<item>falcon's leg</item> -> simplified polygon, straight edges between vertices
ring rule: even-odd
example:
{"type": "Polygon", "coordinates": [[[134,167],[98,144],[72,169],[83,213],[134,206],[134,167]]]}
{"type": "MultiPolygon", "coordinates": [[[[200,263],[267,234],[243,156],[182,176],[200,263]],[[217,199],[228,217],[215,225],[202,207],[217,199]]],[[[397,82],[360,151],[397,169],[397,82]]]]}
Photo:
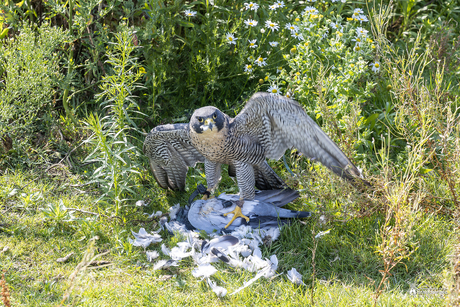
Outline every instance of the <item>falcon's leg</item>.
{"type": "Polygon", "coordinates": [[[212,193],[213,193],[219,182],[221,178],[221,164],[219,163],[212,162],[206,159],[204,164],[205,166],[205,172],[207,183],[207,193],[203,196],[202,200],[207,200],[212,193]]]}
{"type": "Polygon", "coordinates": [[[254,199],[255,191],[254,185],[255,185],[254,171],[252,165],[244,162],[235,161],[234,165],[236,169],[236,173],[237,181],[240,192],[240,198],[234,210],[223,215],[226,216],[231,213],[235,214],[232,219],[225,227],[226,228],[231,225],[236,218],[239,217],[245,218],[247,223],[249,221],[249,217],[243,215],[241,210],[244,203],[244,199],[248,199],[250,200],[254,199]]]}

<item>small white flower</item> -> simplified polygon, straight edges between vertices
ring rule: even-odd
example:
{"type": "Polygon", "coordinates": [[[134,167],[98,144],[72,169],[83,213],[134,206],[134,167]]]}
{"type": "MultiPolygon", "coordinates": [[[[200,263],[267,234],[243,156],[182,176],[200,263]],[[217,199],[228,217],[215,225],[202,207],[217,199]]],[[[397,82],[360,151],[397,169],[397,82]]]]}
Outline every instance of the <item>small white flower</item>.
{"type": "Polygon", "coordinates": [[[192,17],[196,16],[197,12],[195,11],[189,10],[185,10],[184,13],[187,17],[192,17]]]}
{"type": "Polygon", "coordinates": [[[277,73],[281,73],[283,69],[284,68],[280,66],[280,67],[277,68],[277,73]]]}
{"type": "Polygon", "coordinates": [[[272,94],[275,95],[280,95],[281,93],[281,92],[278,87],[277,85],[273,84],[268,88],[268,90],[267,91],[272,94]]]}
{"type": "Polygon", "coordinates": [[[274,31],[278,30],[279,28],[279,27],[278,23],[273,22],[269,20],[268,19],[265,23],[266,27],[274,31]]]}
{"type": "Polygon", "coordinates": [[[255,39],[253,40],[248,40],[249,44],[249,47],[251,48],[255,48],[259,45],[256,44],[257,40],[255,39]]]}
{"type": "Polygon", "coordinates": [[[363,42],[363,40],[359,37],[361,36],[356,36],[356,37],[351,40],[351,41],[355,42],[356,46],[361,46],[363,42]]]}
{"type": "Polygon", "coordinates": [[[244,71],[247,72],[252,72],[253,70],[253,66],[250,64],[246,64],[245,67],[244,71]]]}
{"type": "Polygon", "coordinates": [[[287,92],[285,96],[285,97],[290,98],[292,97],[292,93],[291,92],[287,92]]]}
{"type": "Polygon", "coordinates": [[[260,31],[262,34],[265,33],[265,29],[263,28],[261,28],[260,31]]]}
{"type": "Polygon", "coordinates": [[[272,5],[269,5],[269,9],[271,10],[275,10],[279,7],[276,5],[276,3],[272,5]]]}
{"type": "Polygon", "coordinates": [[[341,32],[343,32],[343,26],[341,24],[337,23],[331,22],[330,26],[335,30],[341,32]]]}
{"type": "Polygon", "coordinates": [[[249,56],[248,59],[249,62],[253,62],[255,60],[253,56],[249,56]]]}
{"type": "Polygon", "coordinates": [[[269,45],[272,47],[276,47],[279,43],[280,42],[273,41],[268,43],[270,44],[269,45]]]}
{"type": "Polygon", "coordinates": [[[368,21],[368,18],[364,15],[359,15],[357,19],[361,22],[359,23],[366,22],[368,21]]]}
{"type": "Polygon", "coordinates": [[[292,32],[297,32],[299,29],[299,27],[290,23],[289,23],[287,24],[286,24],[285,28],[288,29],[292,32]]]}
{"type": "Polygon", "coordinates": [[[319,13],[317,9],[311,6],[307,6],[304,10],[303,15],[317,15],[319,13]]]}
{"type": "Polygon", "coordinates": [[[257,11],[257,10],[259,7],[259,5],[255,3],[251,2],[249,3],[244,3],[245,6],[247,10],[252,10],[257,11]]]}
{"type": "Polygon", "coordinates": [[[233,36],[235,35],[231,33],[227,33],[226,36],[227,42],[230,44],[235,44],[236,46],[236,40],[238,39],[233,36]]]}
{"type": "Polygon", "coordinates": [[[260,56],[253,62],[256,64],[261,67],[267,65],[266,61],[265,63],[266,58],[264,58],[261,56],[260,56]]]}
{"type": "Polygon", "coordinates": [[[380,66],[379,62],[377,61],[375,62],[370,64],[369,66],[372,67],[372,71],[375,73],[379,72],[380,66]]]}
{"type": "Polygon", "coordinates": [[[356,44],[354,48],[352,49],[356,52],[362,52],[362,49],[360,45],[356,44]]]}
{"type": "Polygon", "coordinates": [[[297,32],[293,32],[291,36],[296,38],[301,41],[305,40],[304,39],[303,35],[297,32]]]}
{"type": "Polygon", "coordinates": [[[253,27],[257,26],[258,22],[258,21],[250,19],[247,19],[249,20],[244,21],[247,27],[249,26],[253,27]]]}
{"type": "Polygon", "coordinates": [[[356,30],[357,35],[364,37],[366,37],[368,32],[368,31],[361,27],[357,27],[356,30]]]}
{"type": "Polygon", "coordinates": [[[284,1],[276,1],[275,3],[279,8],[283,8],[285,6],[284,1]]]}
{"type": "Polygon", "coordinates": [[[360,14],[364,14],[363,10],[359,8],[356,8],[353,13],[353,18],[357,18],[360,14]]]}
{"type": "Polygon", "coordinates": [[[313,3],[317,1],[315,0],[308,0],[305,2],[308,2],[313,3]]]}

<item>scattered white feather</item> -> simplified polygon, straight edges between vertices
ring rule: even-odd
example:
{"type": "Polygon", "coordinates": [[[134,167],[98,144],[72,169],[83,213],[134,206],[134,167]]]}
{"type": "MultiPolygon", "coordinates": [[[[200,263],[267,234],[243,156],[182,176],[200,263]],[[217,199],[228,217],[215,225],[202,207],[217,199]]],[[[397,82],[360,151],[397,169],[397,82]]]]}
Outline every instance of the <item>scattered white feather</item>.
{"type": "Polygon", "coordinates": [[[299,285],[305,285],[305,284],[302,280],[302,276],[300,273],[299,274],[295,268],[293,268],[287,272],[288,279],[293,283],[299,285]]]}
{"type": "Polygon", "coordinates": [[[150,215],[146,213],[144,213],[144,215],[148,215],[148,218],[159,217],[163,214],[162,211],[158,211],[154,212],[151,214],[150,215]]]}
{"type": "Polygon", "coordinates": [[[200,265],[192,271],[192,275],[197,278],[200,277],[202,277],[207,278],[217,272],[217,269],[210,264],[203,264],[201,265],[200,265]]]}
{"type": "Polygon", "coordinates": [[[171,207],[170,207],[169,211],[170,211],[169,215],[171,220],[177,219],[176,218],[177,216],[176,215],[180,208],[180,204],[179,203],[175,205],[171,207]]]}
{"type": "Polygon", "coordinates": [[[156,233],[152,234],[147,233],[144,228],[140,228],[139,233],[135,233],[133,230],[132,233],[133,234],[135,238],[133,241],[130,237],[128,240],[133,246],[142,246],[144,249],[148,247],[151,243],[155,243],[163,241],[160,235],[156,233]]]}
{"type": "MultiPolygon", "coordinates": [[[[174,260],[182,260],[182,259],[187,257],[192,256],[192,252],[186,252],[184,248],[178,247],[173,247],[170,252],[169,256],[174,260]]],[[[185,243],[187,242],[183,242],[181,243],[185,243]]]]}
{"type": "Polygon", "coordinates": [[[159,253],[156,251],[146,251],[147,261],[151,262],[155,259],[159,257],[159,253]]]}
{"type": "Polygon", "coordinates": [[[315,235],[315,238],[320,238],[325,235],[330,233],[331,229],[328,230],[319,232],[319,233],[315,235]]]}
{"type": "Polygon", "coordinates": [[[165,244],[162,244],[161,246],[161,250],[164,255],[169,256],[171,252],[172,251],[168,248],[167,248],[165,244]]]}
{"type": "Polygon", "coordinates": [[[153,270],[159,270],[157,269],[167,268],[173,266],[178,266],[178,262],[174,260],[160,260],[154,265],[153,270]]]}
{"type": "Polygon", "coordinates": [[[207,279],[208,285],[210,286],[213,291],[218,297],[222,297],[226,295],[227,294],[227,290],[224,288],[216,285],[213,281],[208,278],[207,279]]]}

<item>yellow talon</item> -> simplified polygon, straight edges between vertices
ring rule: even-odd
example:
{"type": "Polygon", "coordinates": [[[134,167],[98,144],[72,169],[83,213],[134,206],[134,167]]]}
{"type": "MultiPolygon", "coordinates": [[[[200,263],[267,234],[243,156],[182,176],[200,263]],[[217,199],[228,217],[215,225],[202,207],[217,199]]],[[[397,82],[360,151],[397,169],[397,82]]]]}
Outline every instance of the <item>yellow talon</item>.
{"type": "Polygon", "coordinates": [[[233,213],[234,215],[231,220],[225,227],[226,228],[228,228],[233,222],[237,217],[241,217],[247,220],[245,221],[248,222],[249,222],[249,217],[246,216],[242,214],[241,207],[237,205],[235,209],[232,211],[224,214],[224,216],[228,216],[226,215],[233,213]]]}

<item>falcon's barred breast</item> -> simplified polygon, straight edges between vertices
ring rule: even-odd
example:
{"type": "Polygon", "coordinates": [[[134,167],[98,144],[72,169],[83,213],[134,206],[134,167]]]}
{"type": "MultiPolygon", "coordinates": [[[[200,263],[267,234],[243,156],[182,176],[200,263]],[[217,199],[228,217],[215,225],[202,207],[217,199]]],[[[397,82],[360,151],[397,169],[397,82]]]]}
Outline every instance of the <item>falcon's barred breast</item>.
{"type": "Polygon", "coordinates": [[[193,167],[198,162],[204,162],[208,189],[212,193],[220,180],[221,164],[229,164],[229,175],[236,176],[241,199],[254,199],[255,188],[264,189],[285,188],[285,184],[269,166],[265,159],[280,159],[287,149],[295,148],[307,157],[320,162],[342,178],[354,181],[363,176],[357,168],[339,148],[306,113],[302,106],[292,99],[267,93],[256,93],[249,100],[241,112],[233,119],[215,107],[209,106],[197,109],[192,116],[189,124],[166,125],[155,127],[148,135],[144,143],[144,152],[148,157],[156,180],[162,188],[181,189],[185,188],[185,181],[188,167],[193,167]]]}

